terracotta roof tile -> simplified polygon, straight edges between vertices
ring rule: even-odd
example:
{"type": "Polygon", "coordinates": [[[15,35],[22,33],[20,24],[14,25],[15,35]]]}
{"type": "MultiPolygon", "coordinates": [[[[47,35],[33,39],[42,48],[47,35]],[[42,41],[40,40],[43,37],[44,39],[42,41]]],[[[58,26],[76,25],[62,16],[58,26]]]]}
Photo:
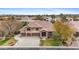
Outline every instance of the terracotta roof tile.
{"type": "Polygon", "coordinates": [[[79,31],[79,21],[71,21],[70,20],[69,25],[74,28],[78,33],[79,31]]]}
{"type": "MultiPolygon", "coordinates": [[[[40,30],[52,31],[53,31],[53,26],[52,28],[53,24],[50,22],[46,21],[34,20],[34,21],[29,23],[26,27],[41,27],[42,29],[40,30]]],[[[24,29],[25,29],[25,28],[24,27],[24,29]]]]}

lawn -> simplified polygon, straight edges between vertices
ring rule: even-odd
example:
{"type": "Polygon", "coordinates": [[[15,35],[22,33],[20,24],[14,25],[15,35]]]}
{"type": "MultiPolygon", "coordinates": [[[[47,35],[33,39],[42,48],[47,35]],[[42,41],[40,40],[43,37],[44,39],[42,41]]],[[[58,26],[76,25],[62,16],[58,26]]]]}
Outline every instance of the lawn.
{"type": "Polygon", "coordinates": [[[0,40],[0,46],[7,42],[9,40],[0,40]]]}
{"type": "Polygon", "coordinates": [[[60,46],[62,44],[61,40],[55,39],[47,39],[45,40],[40,40],[41,43],[39,44],[42,46],[60,46]]]}
{"type": "Polygon", "coordinates": [[[16,41],[15,38],[10,38],[8,41],[3,44],[3,46],[11,46],[15,45],[16,41]]]}
{"type": "Polygon", "coordinates": [[[0,40],[0,46],[10,46],[16,43],[16,40],[12,37],[13,38],[2,40],[0,40]]]}

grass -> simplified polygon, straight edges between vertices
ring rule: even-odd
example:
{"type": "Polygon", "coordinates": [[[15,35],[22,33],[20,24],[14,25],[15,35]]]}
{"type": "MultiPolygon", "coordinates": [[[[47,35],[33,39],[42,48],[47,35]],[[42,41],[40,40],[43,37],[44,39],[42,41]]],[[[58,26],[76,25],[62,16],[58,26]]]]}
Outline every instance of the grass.
{"type": "Polygon", "coordinates": [[[11,43],[16,43],[16,41],[13,36],[12,38],[3,40],[1,38],[0,42],[0,46],[6,46],[4,45],[9,46],[11,45],[9,43],[13,42],[11,43]]]}
{"type": "Polygon", "coordinates": [[[60,46],[62,44],[61,40],[53,39],[45,39],[47,40],[43,40],[39,41],[42,43],[39,45],[44,46],[60,46]]]}
{"type": "Polygon", "coordinates": [[[2,45],[4,46],[13,46],[16,42],[16,41],[14,37],[11,38],[6,42],[2,45]]]}
{"type": "Polygon", "coordinates": [[[62,41],[57,39],[54,39],[52,45],[54,46],[58,46],[62,44],[62,41]]]}
{"type": "Polygon", "coordinates": [[[0,40],[0,45],[2,45],[8,41],[9,40],[0,40]]]}

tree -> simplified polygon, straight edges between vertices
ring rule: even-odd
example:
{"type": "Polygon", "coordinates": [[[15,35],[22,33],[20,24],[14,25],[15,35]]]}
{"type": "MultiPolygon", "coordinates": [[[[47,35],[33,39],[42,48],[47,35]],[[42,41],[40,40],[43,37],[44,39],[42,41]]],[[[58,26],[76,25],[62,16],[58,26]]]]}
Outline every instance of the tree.
{"type": "Polygon", "coordinates": [[[8,16],[6,20],[15,20],[15,17],[13,16],[8,16]]]}
{"type": "Polygon", "coordinates": [[[67,17],[63,14],[61,14],[59,15],[62,22],[64,22],[69,21],[65,18],[67,17]]]}
{"type": "Polygon", "coordinates": [[[55,15],[51,15],[52,20],[53,19],[57,17],[55,15]]]}
{"type": "Polygon", "coordinates": [[[55,15],[51,15],[52,20],[51,21],[53,24],[55,21],[56,16],[55,15]]]}
{"type": "Polygon", "coordinates": [[[68,43],[66,42],[72,41],[72,38],[74,31],[68,24],[64,24],[64,23],[60,21],[56,21],[54,24],[55,32],[57,36],[59,36],[63,43],[64,41],[68,46],[68,43]]]}
{"type": "Polygon", "coordinates": [[[13,19],[13,18],[9,18],[11,19],[6,21],[7,20],[5,20],[1,22],[2,29],[6,34],[7,37],[12,37],[13,36],[15,31],[20,27],[21,23],[18,21],[13,19]]]}

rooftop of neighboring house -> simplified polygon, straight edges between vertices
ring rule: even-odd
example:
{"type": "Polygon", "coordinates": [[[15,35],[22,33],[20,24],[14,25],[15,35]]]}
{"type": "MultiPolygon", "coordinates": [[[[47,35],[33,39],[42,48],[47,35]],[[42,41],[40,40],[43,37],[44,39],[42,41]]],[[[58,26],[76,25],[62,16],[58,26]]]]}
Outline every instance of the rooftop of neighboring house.
{"type": "Polygon", "coordinates": [[[79,32],[79,21],[71,21],[70,20],[69,25],[74,28],[75,31],[76,29],[76,32],[79,32]]]}

